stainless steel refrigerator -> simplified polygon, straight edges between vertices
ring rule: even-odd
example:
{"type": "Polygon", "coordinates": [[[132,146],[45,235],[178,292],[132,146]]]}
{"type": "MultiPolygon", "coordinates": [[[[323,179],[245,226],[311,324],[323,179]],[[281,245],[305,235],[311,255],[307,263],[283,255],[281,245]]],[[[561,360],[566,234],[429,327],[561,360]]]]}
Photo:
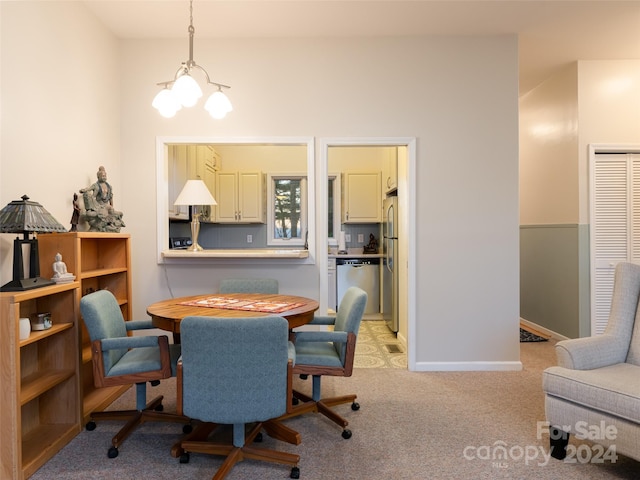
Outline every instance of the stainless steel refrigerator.
{"type": "Polygon", "coordinates": [[[397,267],[398,249],[398,210],[397,197],[388,197],[384,200],[383,207],[383,212],[384,216],[383,223],[383,265],[382,312],[383,318],[391,331],[398,332],[399,326],[398,301],[398,271],[397,267]]]}

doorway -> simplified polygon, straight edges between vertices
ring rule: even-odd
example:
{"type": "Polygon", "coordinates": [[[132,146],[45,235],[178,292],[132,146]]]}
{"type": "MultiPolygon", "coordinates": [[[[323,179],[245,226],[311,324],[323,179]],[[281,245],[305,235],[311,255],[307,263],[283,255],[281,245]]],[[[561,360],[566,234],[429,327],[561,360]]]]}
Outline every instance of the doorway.
{"type": "MultiPolygon", "coordinates": [[[[328,198],[329,177],[336,174],[336,170],[343,170],[335,163],[330,163],[331,151],[348,147],[355,147],[388,149],[392,147],[400,148],[407,153],[397,157],[397,195],[400,213],[398,221],[399,241],[398,270],[399,290],[398,303],[400,320],[397,338],[406,348],[408,370],[415,370],[415,344],[415,243],[408,240],[415,237],[415,194],[416,190],[415,179],[416,138],[396,137],[398,138],[352,138],[320,139],[317,146],[316,177],[318,181],[316,186],[319,198],[328,198]]],[[[328,263],[330,242],[329,237],[329,206],[323,202],[317,202],[316,213],[318,219],[327,219],[318,221],[318,228],[316,240],[318,247],[318,269],[320,273],[320,288],[321,308],[327,308],[326,301],[328,294],[328,263]]],[[[386,178],[383,178],[382,194],[386,193],[386,178]]]]}
{"type": "Polygon", "coordinates": [[[591,285],[590,292],[591,314],[591,335],[602,334],[607,326],[613,289],[613,277],[616,264],[620,262],[640,263],[640,145],[591,145],[589,148],[590,196],[590,245],[591,285]]]}

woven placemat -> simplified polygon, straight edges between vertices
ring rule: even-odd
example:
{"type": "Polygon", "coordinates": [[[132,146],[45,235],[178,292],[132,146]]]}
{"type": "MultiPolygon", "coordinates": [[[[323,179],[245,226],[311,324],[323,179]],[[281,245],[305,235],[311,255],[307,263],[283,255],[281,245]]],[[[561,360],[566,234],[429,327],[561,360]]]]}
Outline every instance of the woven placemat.
{"type": "Polygon", "coordinates": [[[234,310],[262,312],[263,313],[280,313],[300,307],[304,303],[284,302],[277,302],[253,300],[241,300],[220,296],[215,296],[193,301],[180,302],[181,305],[234,310]]]}

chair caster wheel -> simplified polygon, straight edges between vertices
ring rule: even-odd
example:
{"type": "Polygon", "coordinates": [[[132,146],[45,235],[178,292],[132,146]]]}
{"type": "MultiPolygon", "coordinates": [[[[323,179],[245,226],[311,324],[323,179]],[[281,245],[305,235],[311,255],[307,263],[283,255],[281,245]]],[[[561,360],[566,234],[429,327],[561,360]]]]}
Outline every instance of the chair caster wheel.
{"type": "Polygon", "coordinates": [[[290,478],[295,479],[299,479],[300,477],[300,471],[298,467],[292,467],[291,471],[290,478]]]}
{"type": "Polygon", "coordinates": [[[344,439],[348,439],[351,438],[352,434],[351,430],[347,429],[346,429],[342,431],[342,436],[344,439]]]}
{"type": "Polygon", "coordinates": [[[108,458],[115,458],[117,457],[119,453],[117,448],[112,446],[112,447],[109,448],[108,453],[108,458]]]}
{"type": "Polygon", "coordinates": [[[359,403],[355,402],[353,402],[351,406],[351,409],[354,411],[356,411],[360,409],[360,407],[359,403]]]}
{"type": "Polygon", "coordinates": [[[158,412],[162,412],[164,410],[164,406],[161,404],[158,405],[153,409],[158,412]]]}
{"type": "Polygon", "coordinates": [[[89,421],[85,426],[86,430],[88,431],[92,431],[96,429],[96,423],[93,421],[89,421]]]}
{"type": "Polygon", "coordinates": [[[179,458],[179,463],[181,464],[185,464],[189,462],[190,458],[190,457],[189,453],[185,452],[186,453],[182,453],[179,458]]]}
{"type": "Polygon", "coordinates": [[[193,428],[191,424],[184,424],[182,430],[184,434],[188,434],[192,432],[193,430],[193,428]]]}
{"type": "Polygon", "coordinates": [[[254,439],[254,442],[259,443],[263,441],[263,435],[261,431],[260,433],[258,433],[254,439]]]}

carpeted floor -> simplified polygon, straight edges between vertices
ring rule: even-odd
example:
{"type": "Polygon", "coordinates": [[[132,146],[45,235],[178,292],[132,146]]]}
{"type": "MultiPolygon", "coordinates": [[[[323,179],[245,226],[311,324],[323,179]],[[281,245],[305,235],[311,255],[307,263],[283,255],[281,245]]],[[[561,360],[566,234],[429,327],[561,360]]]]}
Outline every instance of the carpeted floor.
{"type": "MultiPolygon", "coordinates": [[[[321,415],[312,414],[288,420],[286,424],[301,433],[302,443],[297,446],[277,442],[265,435],[264,446],[297,453],[301,456],[300,468],[302,480],[346,479],[351,480],[501,480],[568,480],[599,479],[637,480],[640,476],[640,463],[624,457],[602,463],[582,461],[571,463],[548,459],[548,435],[544,420],[544,398],[541,386],[542,369],[555,363],[554,341],[520,344],[523,371],[495,372],[413,372],[398,368],[355,368],[351,378],[323,377],[323,394],[329,396],[356,392],[361,408],[355,412],[347,405],[334,407],[349,420],[353,436],[347,441],[340,436],[341,429],[321,415]],[[508,454],[499,460],[491,456],[503,446],[508,454]]],[[[200,480],[210,479],[221,462],[220,458],[194,453],[189,463],[181,464],[169,454],[170,446],[181,438],[181,425],[151,423],[143,425],[122,446],[117,459],[108,459],[106,454],[112,436],[120,426],[121,422],[103,422],[92,432],[83,431],[37,472],[32,476],[32,480],[132,480],[136,479],[171,480],[181,479],[200,480]]],[[[234,467],[226,480],[266,479],[289,479],[289,467],[247,460],[234,467]]],[[[169,379],[156,388],[149,387],[149,396],[164,393],[166,411],[175,410],[175,379],[169,379]]],[[[131,389],[115,403],[114,407],[129,408],[136,403],[131,389]]],[[[295,388],[309,392],[311,381],[296,379],[295,388]]],[[[571,438],[571,444],[588,446],[585,452],[592,452],[589,443],[571,438]]]]}

